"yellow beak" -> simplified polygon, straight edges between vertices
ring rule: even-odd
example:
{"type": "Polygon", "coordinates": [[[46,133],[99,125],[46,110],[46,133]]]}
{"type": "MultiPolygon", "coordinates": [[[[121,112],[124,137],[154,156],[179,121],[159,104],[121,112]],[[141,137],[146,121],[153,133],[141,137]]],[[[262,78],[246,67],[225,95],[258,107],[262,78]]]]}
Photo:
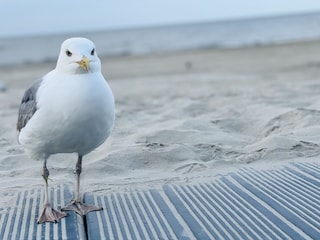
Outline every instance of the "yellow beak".
{"type": "Polygon", "coordinates": [[[90,67],[90,63],[87,57],[83,56],[82,60],[77,62],[82,69],[86,71],[89,71],[90,67]]]}

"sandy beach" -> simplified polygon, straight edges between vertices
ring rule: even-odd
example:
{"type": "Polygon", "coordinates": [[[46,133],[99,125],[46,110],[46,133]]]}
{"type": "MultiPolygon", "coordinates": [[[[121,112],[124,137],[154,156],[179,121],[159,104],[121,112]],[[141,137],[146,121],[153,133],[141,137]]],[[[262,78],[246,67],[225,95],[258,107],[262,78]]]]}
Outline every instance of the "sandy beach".
{"type": "MultiPolygon", "coordinates": [[[[260,46],[247,48],[223,50],[198,50],[154,55],[102,58],[102,70],[114,93],[116,100],[116,123],[114,131],[106,143],[84,158],[82,182],[82,191],[100,193],[135,188],[149,188],[168,182],[181,182],[200,181],[244,167],[249,167],[266,169],[276,167],[289,161],[316,161],[320,152],[320,41],[312,41],[270,46],[260,46]]],[[[55,67],[55,63],[10,65],[0,68],[0,82],[3,86],[0,95],[0,185],[1,207],[10,204],[11,198],[6,194],[43,185],[41,174],[42,162],[32,160],[16,141],[16,124],[19,105],[25,89],[34,81],[55,67]]],[[[48,162],[51,187],[63,183],[73,185],[75,181],[73,171],[76,160],[76,154],[61,155],[52,156],[48,162]]]]}

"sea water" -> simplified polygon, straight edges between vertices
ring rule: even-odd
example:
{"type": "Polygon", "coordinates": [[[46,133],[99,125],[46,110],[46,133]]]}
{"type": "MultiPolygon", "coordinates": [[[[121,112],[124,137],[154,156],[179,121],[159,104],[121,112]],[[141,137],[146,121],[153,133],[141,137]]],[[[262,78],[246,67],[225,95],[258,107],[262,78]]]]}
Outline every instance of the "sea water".
{"type": "Polygon", "coordinates": [[[320,39],[320,12],[313,13],[259,18],[242,19],[213,22],[194,23],[179,25],[138,28],[132,29],[110,30],[95,32],[50,35],[42,36],[24,36],[12,38],[0,38],[0,65],[7,65],[21,63],[29,63],[49,61],[56,61],[59,51],[60,46],[64,39],[75,36],[87,37],[96,43],[97,49],[100,56],[136,55],[157,53],[195,49],[217,49],[245,47],[259,45],[276,44],[290,42],[320,39]]]}

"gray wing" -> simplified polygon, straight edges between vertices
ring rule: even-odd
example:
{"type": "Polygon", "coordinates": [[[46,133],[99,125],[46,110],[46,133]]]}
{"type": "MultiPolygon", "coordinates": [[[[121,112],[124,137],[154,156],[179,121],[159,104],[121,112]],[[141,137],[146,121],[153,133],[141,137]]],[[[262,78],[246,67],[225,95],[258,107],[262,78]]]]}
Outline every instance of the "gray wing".
{"type": "Polygon", "coordinates": [[[19,111],[17,126],[17,130],[20,132],[21,129],[26,126],[27,123],[31,118],[37,110],[37,105],[36,98],[37,92],[41,84],[42,80],[43,79],[40,79],[33,83],[33,85],[25,91],[24,95],[22,99],[19,111]]]}

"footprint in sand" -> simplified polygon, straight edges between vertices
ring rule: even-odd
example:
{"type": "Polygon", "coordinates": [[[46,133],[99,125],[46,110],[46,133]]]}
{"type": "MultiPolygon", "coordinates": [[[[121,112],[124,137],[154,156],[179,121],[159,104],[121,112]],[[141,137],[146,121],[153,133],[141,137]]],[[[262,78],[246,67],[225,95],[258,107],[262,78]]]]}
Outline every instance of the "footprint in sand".
{"type": "Polygon", "coordinates": [[[3,147],[11,145],[11,143],[10,143],[9,139],[4,138],[0,138],[0,147],[3,147]]]}

